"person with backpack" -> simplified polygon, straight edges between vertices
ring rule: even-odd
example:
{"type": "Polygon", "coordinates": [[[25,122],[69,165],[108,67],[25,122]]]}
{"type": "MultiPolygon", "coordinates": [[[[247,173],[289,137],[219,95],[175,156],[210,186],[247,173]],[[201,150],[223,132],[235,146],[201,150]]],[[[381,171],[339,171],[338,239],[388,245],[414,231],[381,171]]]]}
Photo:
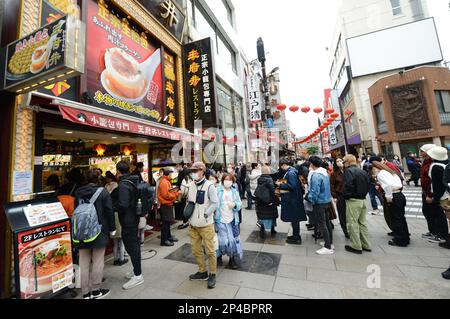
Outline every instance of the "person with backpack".
{"type": "Polygon", "coordinates": [[[239,212],[242,205],[238,190],[232,185],[236,182],[234,174],[223,174],[222,181],[222,185],[218,187],[218,206],[214,216],[215,226],[219,244],[218,257],[218,261],[220,264],[222,260],[222,256],[229,256],[229,269],[238,269],[243,256],[243,252],[240,239],[239,218],[239,212]]]}
{"type": "Polygon", "coordinates": [[[132,175],[130,173],[130,167],[127,161],[121,161],[116,165],[117,173],[117,177],[119,181],[118,194],[118,204],[119,220],[122,227],[122,239],[133,266],[133,271],[126,274],[126,277],[129,281],[123,285],[123,289],[128,290],[144,283],[144,278],[142,274],[140,240],[138,236],[138,229],[140,218],[142,216],[142,212],[138,212],[139,196],[138,184],[139,180],[138,176],[132,175]]]}
{"type": "Polygon", "coordinates": [[[248,208],[247,206],[248,211],[253,209],[253,202],[256,188],[258,184],[257,182],[258,178],[262,175],[261,168],[260,164],[258,164],[254,163],[253,165],[252,163],[252,169],[248,177],[249,178],[250,190],[250,200],[249,198],[247,199],[248,203],[248,208]]]}
{"type": "Polygon", "coordinates": [[[161,233],[161,246],[170,247],[175,245],[173,244],[179,241],[177,239],[171,235],[171,224],[174,220],[174,203],[182,193],[178,190],[172,190],[172,185],[170,176],[172,171],[168,169],[164,169],[164,174],[159,184],[158,191],[158,201],[161,206],[160,208],[160,212],[162,224],[161,233]]]}
{"type": "Polygon", "coordinates": [[[266,234],[266,230],[270,230],[273,237],[277,234],[275,229],[276,225],[276,221],[278,217],[277,198],[275,194],[275,186],[273,180],[271,176],[271,170],[269,166],[264,166],[262,169],[262,174],[258,180],[258,185],[255,192],[256,202],[256,211],[258,220],[260,225],[260,236],[263,240],[266,234]]]}
{"type": "Polygon", "coordinates": [[[366,204],[366,199],[370,186],[370,179],[367,173],[358,167],[357,161],[355,155],[346,155],[344,158],[344,165],[345,169],[344,174],[344,181],[345,183],[343,195],[346,201],[346,211],[347,227],[350,238],[352,244],[344,246],[346,251],[356,254],[362,254],[364,251],[371,252],[371,246],[369,241],[367,221],[366,219],[367,211],[366,204]]]}
{"type": "Polygon", "coordinates": [[[291,237],[290,235],[286,242],[293,245],[302,245],[302,239],[300,233],[300,223],[307,220],[302,198],[303,198],[303,190],[300,184],[297,170],[290,166],[290,162],[286,159],[282,159],[280,162],[280,167],[284,174],[283,179],[276,182],[276,185],[280,188],[281,196],[281,221],[291,223],[293,232],[291,237]]]}
{"type": "Polygon", "coordinates": [[[196,259],[199,269],[197,273],[189,276],[190,281],[208,281],[208,288],[212,289],[216,286],[217,260],[216,250],[214,244],[214,239],[216,234],[214,224],[214,215],[218,206],[218,201],[217,190],[209,180],[205,178],[206,166],[201,161],[193,164],[191,169],[193,181],[188,186],[189,191],[188,196],[188,204],[185,210],[185,216],[189,218],[190,227],[189,228],[189,236],[191,240],[192,252],[196,259]],[[205,249],[208,257],[209,269],[209,274],[206,268],[204,250],[205,249]]]}
{"type": "Polygon", "coordinates": [[[432,185],[432,198],[426,198],[427,203],[432,204],[434,208],[433,210],[434,214],[433,220],[436,234],[433,238],[428,239],[429,242],[440,244],[445,244],[449,239],[449,228],[446,216],[441,205],[444,202],[450,199],[450,193],[447,191],[448,185],[444,183],[445,170],[447,165],[449,164],[448,155],[448,149],[441,147],[435,147],[428,152],[428,154],[433,161],[430,167],[429,177],[431,178],[432,185]]]}
{"type": "Polygon", "coordinates": [[[134,175],[138,177],[139,179],[139,183],[143,183],[144,181],[142,174],[144,171],[144,164],[143,162],[139,162],[135,164],[135,169],[132,173],[132,175],[134,175]]]}
{"type": "Polygon", "coordinates": [[[106,189],[99,187],[100,173],[96,170],[91,170],[88,175],[87,184],[79,188],[75,194],[75,210],[72,218],[73,236],[74,243],[79,252],[79,263],[81,278],[81,287],[83,299],[99,299],[103,298],[109,294],[111,290],[105,289],[101,289],[103,275],[105,251],[108,245],[110,236],[114,236],[116,231],[113,207],[111,197],[106,189]]]}

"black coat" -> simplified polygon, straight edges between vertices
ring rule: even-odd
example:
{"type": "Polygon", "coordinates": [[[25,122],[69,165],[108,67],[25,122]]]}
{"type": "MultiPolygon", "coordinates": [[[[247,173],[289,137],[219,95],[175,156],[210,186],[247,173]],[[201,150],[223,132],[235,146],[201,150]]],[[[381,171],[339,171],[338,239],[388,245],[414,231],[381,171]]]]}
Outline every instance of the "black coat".
{"type": "MultiPolygon", "coordinates": [[[[83,243],[78,245],[78,249],[93,249],[106,248],[108,245],[110,236],[110,232],[116,231],[115,220],[112,202],[111,197],[107,190],[104,188],[102,192],[94,204],[99,218],[99,221],[102,226],[101,234],[97,238],[96,240],[91,243],[83,243]]],[[[75,193],[75,207],[79,206],[80,200],[84,200],[84,202],[88,202],[96,192],[99,186],[94,184],[88,184],[78,189],[75,193]]]]}
{"type": "Polygon", "coordinates": [[[119,214],[119,218],[122,228],[137,228],[139,221],[139,217],[137,214],[137,209],[138,193],[137,184],[139,180],[138,176],[134,175],[127,174],[122,177],[119,183],[118,192],[118,196],[117,207],[119,214]]]}
{"type": "Polygon", "coordinates": [[[366,197],[369,191],[370,183],[370,179],[368,174],[363,170],[362,170],[356,166],[349,166],[344,172],[344,183],[345,181],[344,191],[343,195],[346,200],[353,199],[357,199],[362,200],[366,199],[366,197]]]}
{"type": "Polygon", "coordinates": [[[278,217],[277,199],[275,195],[275,186],[272,177],[269,175],[261,175],[258,180],[258,187],[267,187],[271,196],[271,201],[272,205],[269,205],[260,201],[256,198],[256,211],[258,219],[263,220],[268,220],[277,219],[278,217]]]}

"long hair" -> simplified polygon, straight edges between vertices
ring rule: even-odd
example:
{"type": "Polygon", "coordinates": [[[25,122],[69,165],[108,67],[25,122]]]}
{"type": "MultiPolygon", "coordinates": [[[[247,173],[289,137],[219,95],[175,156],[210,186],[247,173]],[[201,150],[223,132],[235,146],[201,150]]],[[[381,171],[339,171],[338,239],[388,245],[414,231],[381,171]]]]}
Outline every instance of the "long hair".
{"type": "Polygon", "coordinates": [[[387,171],[393,175],[398,175],[397,173],[387,166],[387,165],[377,161],[373,161],[372,164],[375,167],[381,170],[383,170],[387,171]]]}

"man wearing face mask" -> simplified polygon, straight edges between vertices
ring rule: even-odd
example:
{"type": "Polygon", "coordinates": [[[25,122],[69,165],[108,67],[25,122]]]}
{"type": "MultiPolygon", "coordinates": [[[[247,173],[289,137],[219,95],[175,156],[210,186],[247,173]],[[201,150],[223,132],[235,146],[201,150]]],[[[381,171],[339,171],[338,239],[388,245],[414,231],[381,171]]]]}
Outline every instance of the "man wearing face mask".
{"type": "Polygon", "coordinates": [[[214,221],[214,214],[217,208],[218,202],[217,190],[211,182],[205,178],[206,167],[204,163],[199,162],[194,164],[191,169],[193,181],[188,186],[188,202],[196,204],[193,213],[189,220],[190,225],[189,230],[189,235],[191,239],[192,248],[192,252],[196,259],[199,269],[197,273],[190,276],[190,280],[197,281],[208,281],[208,288],[211,289],[215,287],[216,281],[217,266],[216,251],[214,245],[215,232],[214,221]],[[208,257],[209,269],[209,275],[205,263],[205,258],[203,250],[203,244],[206,249],[206,253],[208,257]]]}
{"type": "Polygon", "coordinates": [[[158,201],[161,206],[160,211],[161,219],[162,223],[161,234],[161,246],[174,246],[174,243],[179,241],[176,238],[172,237],[170,229],[171,222],[174,220],[174,203],[177,199],[181,193],[180,191],[171,191],[172,187],[170,175],[172,172],[171,170],[165,169],[158,188],[158,201]]]}
{"type": "Polygon", "coordinates": [[[280,189],[282,193],[281,196],[281,220],[284,222],[290,222],[292,225],[293,233],[286,241],[288,244],[301,245],[302,241],[300,234],[300,222],[307,220],[303,202],[303,190],[300,184],[297,171],[292,167],[290,166],[290,162],[286,159],[282,159],[280,162],[280,167],[285,173],[283,181],[277,181],[276,184],[280,189]]]}

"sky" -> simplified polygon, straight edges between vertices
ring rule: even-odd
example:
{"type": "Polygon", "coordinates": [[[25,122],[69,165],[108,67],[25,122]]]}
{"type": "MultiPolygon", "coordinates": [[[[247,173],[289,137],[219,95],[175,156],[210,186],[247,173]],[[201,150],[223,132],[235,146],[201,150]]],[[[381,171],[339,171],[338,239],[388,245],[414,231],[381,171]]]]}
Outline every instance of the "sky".
{"type": "MultiPolygon", "coordinates": [[[[280,67],[280,87],[282,103],[288,105],[309,106],[313,108],[318,106],[323,107],[324,95],[324,89],[330,88],[329,71],[329,53],[327,49],[331,44],[338,11],[342,0],[279,0],[275,1],[265,0],[233,0],[236,11],[238,35],[243,49],[250,61],[257,58],[256,43],[258,37],[263,37],[267,54],[267,72],[276,67],[280,67]]],[[[450,61],[450,21],[449,0],[428,0],[428,5],[431,15],[435,17],[445,61],[450,61]]],[[[300,112],[294,113],[287,111],[292,131],[298,136],[307,136],[317,128],[317,115],[312,112],[306,115],[300,112]]]]}

